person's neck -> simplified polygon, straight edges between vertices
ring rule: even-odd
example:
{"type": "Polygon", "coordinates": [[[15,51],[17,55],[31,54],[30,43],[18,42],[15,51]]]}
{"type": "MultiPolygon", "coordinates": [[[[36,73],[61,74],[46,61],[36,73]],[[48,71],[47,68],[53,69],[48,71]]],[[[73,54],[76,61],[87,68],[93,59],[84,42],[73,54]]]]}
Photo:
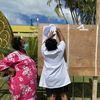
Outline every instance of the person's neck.
{"type": "Polygon", "coordinates": [[[23,49],[18,50],[22,53],[26,54],[26,51],[23,49]]]}

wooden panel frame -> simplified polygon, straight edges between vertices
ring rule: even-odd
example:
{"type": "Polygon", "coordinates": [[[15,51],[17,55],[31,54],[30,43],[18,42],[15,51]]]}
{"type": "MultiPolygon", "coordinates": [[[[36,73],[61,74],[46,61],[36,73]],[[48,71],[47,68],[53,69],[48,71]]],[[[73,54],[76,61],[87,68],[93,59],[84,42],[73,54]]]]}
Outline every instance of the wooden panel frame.
{"type": "MultiPolygon", "coordinates": [[[[76,28],[80,25],[69,25],[70,26],[69,35],[69,44],[70,42],[69,47],[69,73],[72,77],[73,75],[80,76],[95,76],[95,55],[96,39],[96,27],[98,26],[94,25],[85,25],[85,29],[86,28],[89,30],[87,31],[81,31],[76,28]],[[79,44],[79,46],[77,46],[75,45],[79,44]],[[75,48],[76,50],[76,51],[74,50],[75,48]],[[85,42],[84,40],[85,38],[85,42]],[[76,62],[75,60],[76,58],[76,62]]],[[[39,40],[38,49],[38,73],[39,77],[41,74],[43,63],[43,59],[41,55],[40,49],[42,41],[41,38],[42,40],[42,32],[43,26],[47,25],[49,24],[40,24],[39,27],[38,42],[39,40]]],[[[65,38],[67,46],[68,40],[68,25],[63,25],[62,24],[60,25],[56,24],[56,26],[60,28],[65,38]]],[[[97,73],[98,77],[100,75],[99,64],[98,65],[98,70],[97,68],[98,74],[97,73]]],[[[98,47],[98,55],[99,55],[100,54],[99,51],[100,51],[98,47]]],[[[98,56],[98,61],[100,57],[98,56]]],[[[99,36],[100,38],[100,35],[99,36]]],[[[100,46],[100,43],[99,44],[100,46]]]]}

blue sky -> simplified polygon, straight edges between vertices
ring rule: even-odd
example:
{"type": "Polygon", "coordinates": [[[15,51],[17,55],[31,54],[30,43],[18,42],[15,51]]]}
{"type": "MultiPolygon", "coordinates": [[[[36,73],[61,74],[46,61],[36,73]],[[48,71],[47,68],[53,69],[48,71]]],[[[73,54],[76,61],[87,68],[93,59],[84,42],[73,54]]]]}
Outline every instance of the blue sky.
{"type": "Polygon", "coordinates": [[[4,14],[7,18],[10,23],[10,24],[17,25],[30,25],[31,23],[31,18],[32,20],[32,24],[34,24],[35,23],[37,18],[39,18],[39,22],[42,23],[52,23],[65,24],[65,20],[64,22],[63,18],[59,18],[55,12],[54,13],[54,9],[56,5],[55,1],[54,3],[53,1],[50,7],[47,4],[47,0],[0,0],[0,9],[4,14]]]}

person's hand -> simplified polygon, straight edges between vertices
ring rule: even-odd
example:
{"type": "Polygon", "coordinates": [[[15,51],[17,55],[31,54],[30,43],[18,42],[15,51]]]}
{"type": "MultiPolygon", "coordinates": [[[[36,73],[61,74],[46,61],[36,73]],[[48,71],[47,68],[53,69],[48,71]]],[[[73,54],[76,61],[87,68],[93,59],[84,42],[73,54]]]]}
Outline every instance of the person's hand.
{"type": "Polygon", "coordinates": [[[10,75],[11,76],[15,76],[16,72],[14,68],[10,68],[3,70],[1,73],[1,77],[5,77],[10,75]]]}
{"type": "Polygon", "coordinates": [[[8,75],[13,76],[15,76],[16,72],[14,68],[9,68],[8,71],[8,75]]]}
{"type": "Polygon", "coordinates": [[[53,33],[54,32],[49,32],[48,34],[48,38],[52,37],[53,33]]]}
{"type": "Polygon", "coordinates": [[[48,38],[52,38],[56,35],[52,33],[54,32],[49,32],[48,34],[48,38]]]}

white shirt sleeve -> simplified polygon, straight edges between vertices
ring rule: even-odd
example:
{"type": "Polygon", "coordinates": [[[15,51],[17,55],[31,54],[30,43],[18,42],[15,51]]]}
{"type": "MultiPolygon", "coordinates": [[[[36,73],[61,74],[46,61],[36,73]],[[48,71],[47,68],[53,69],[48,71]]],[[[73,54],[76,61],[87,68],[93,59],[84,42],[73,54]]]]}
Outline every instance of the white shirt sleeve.
{"type": "Polygon", "coordinates": [[[42,43],[41,49],[42,55],[46,49],[45,44],[46,43],[42,43]]]}
{"type": "Polygon", "coordinates": [[[66,45],[64,41],[60,41],[60,43],[58,47],[58,50],[63,51],[65,50],[65,47],[66,45]]]}

